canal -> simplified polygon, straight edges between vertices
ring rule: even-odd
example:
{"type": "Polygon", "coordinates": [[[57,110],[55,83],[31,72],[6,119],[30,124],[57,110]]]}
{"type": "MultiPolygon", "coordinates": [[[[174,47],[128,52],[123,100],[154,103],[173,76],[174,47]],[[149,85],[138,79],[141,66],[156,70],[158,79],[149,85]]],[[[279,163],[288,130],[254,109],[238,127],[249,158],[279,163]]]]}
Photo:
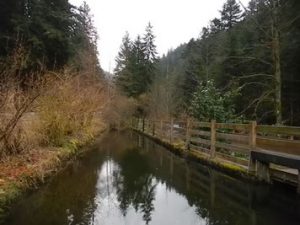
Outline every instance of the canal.
{"type": "Polygon", "coordinates": [[[93,149],[69,166],[36,192],[29,194],[14,205],[4,225],[86,225],[91,224],[100,225],[138,225],[142,224],[165,225],[194,225],[198,224],[221,225],[261,225],[265,224],[280,225],[298,225],[300,220],[300,200],[296,193],[281,185],[272,186],[249,183],[223,174],[207,167],[182,159],[145,137],[133,132],[112,132],[92,146],[93,149]]]}

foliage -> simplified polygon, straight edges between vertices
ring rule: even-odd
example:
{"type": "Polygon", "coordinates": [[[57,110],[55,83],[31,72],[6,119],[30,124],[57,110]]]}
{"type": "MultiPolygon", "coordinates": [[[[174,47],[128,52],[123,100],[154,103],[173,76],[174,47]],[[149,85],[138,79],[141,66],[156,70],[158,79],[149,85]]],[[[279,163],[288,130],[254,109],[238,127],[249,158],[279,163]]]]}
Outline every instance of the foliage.
{"type": "Polygon", "coordinates": [[[235,83],[240,89],[241,94],[234,99],[233,104],[237,114],[243,115],[250,120],[254,119],[262,123],[274,124],[279,122],[289,125],[300,125],[300,94],[297,88],[299,84],[299,67],[296,59],[299,54],[300,45],[299,41],[299,19],[298,12],[300,8],[299,1],[293,0],[282,1],[264,0],[251,0],[248,7],[243,7],[243,12],[237,1],[228,0],[221,9],[219,18],[214,18],[207,27],[204,27],[198,39],[192,39],[188,42],[171,51],[159,61],[159,74],[164,77],[171,76],[177,81],[176,89],[183,94],[179,99],[182,112],[191,107],[191,97],[199,84],[214,79],[216,88],[223,91],[231,90],[231,84],[235,83]]]}
{"type": "Polygon", "coordinates": [[[102,84],[96,81],[92,78],[89,80],[79,74],[68,74],[71,72],[66,72],[62,74],[58,74],[59,79],[47,81],[47,86],[37,103],[37,111],[41,122],[40,131],[44,138],[43,143],[58,146],[62,146],[68,138],[76,136],[93,135],[93,129],[96,124],[95,120],[99,119],[96,114],[98,113],[105,102],[102,84]]]}
{"type": "Polygon", "coordinates": [[[155,36],[153,34],[152,27],[150,22],[146,28],[146,33],[142,38],[139,34],[136,39],[132,43],[127,32],[123,38],[122,43],[120,50],[116,59],[116,67],[114,71],[116,78],[116,83],[119,87],[127,96],[132,97],[137,97],[142,94],[148,91],[151,84],[155,76],[156,70],[157,60],[157,56],[156,47],[154,43],[155,36]]]}
{"type": "Polygon", "coordinates": [[[223,93],[216,88],[213,81],[210,80],[205,83],[201,83],[198,87],[196,92],[193,95],[191,103],[191,112],[193,116],[201,121],[209,121],[214,119],[220,122],[232,121],[235,117],[235,113],[233,101],[235,97],[239,94],[239,89],[228,91],[223,93]]]}
{"type": "Polygon", "coordinates": [[[221,12],[221,17],[222,25],[223,29],[230,29],[242,19],[242,12],[240,8],[240,5],[234,0],[228,0],[223,6],[223,8],[221,12]]]}
{"type": "Polygon", "coordinates": [[[73,60],[77,56],[78,50],[87,48],[90,49],[90,53],[97,57],[95,49],[96,43],[96,36],[89,13],[89,9],[85,3],[78,9],[73,6],[66,0],[13,0],[8,2],[2,0],[0,3],[0,12],[1,16],[0,27],[0,60],[5,60],[17,46],[20,42],[27,50],[28,58],[20,70],[23,75],[31,74],[32,71],[51,70],[60,69],[73,60]]]}

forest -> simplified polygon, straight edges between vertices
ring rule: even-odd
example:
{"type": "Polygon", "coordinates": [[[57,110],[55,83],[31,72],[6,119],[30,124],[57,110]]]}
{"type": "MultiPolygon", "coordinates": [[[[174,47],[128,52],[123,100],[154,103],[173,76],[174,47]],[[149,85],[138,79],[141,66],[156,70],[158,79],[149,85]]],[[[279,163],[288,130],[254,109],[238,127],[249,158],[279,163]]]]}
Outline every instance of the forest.
{"type": "Polygon", "coordinates": [[[155,36],[151,22],[146,25],[145,32],[133,39],[128,32],[124,35],[116,61],[116,65],[113,76],[106,76],[100,65],[97,44],[98,36],[89,7],[85,2],[79,7],[72,6],[67,0],[13,0],[8,2],[1,0],[0,5],[0,57],[1,95],[0,114],[1,124],[0,131],[1,157],[20,152],[29,144],[62,146],[71,137],[90,135],[95,119],[112,126],[123,124],[132,116],[155,118],[193,117],[202,121],[216,120],[222,122],[244,122],[255,120],[261,124],[300,125],[300,105],[299,74],[300,70],[298,58],[300,45],[299,1],[293,0],[284,1],[276,0],[251,0],[247,6],[235,0],[227,0],[219,11],[219,17],[211,19],[208,25],[199,30],[199,37],[191,39],[160,57],[156,49],[155,36]]]}
{"type": "Polygon", "coordinates": [[[116,61],[115,76],[116,83],[122,92],[128,96],[135,98],[140,106],[138,113],[154,118],[192,116],[203,121],[214,119],[222,122],[255,120],[259,123],[268,124],[300,125],[300,114],[299,63],[298,59],[300,43],[299,1],[293,0],[284,1],[270,0],[251,0],[247,6],[235,0],[227,0],[219,11],[219,17],[213,18],[207,26],[202,28],[198,38],[193,38],[186,43],[182,44],[161,57],[157,55],[151,24],[147,26],[144,36],[131,40],[128,33],[124,36],[118,57],[116,61]]]}

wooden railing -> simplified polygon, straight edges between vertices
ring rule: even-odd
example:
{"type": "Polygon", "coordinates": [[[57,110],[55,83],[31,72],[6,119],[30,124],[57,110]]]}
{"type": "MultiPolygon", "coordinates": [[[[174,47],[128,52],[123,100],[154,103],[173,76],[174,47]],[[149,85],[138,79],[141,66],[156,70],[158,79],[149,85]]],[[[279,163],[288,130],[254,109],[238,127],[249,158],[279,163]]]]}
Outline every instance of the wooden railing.
{"type": "MultiPolygon", "coordinates": [[[[197,151],[207,155],[210,159],[219,158],[227,160],[243,166],[250,171],[256,171],[257,164],[252,160],[252,152],[267,152],[274,155],[278,154],[286,158],[292,158],[298,160],[300,166],[300,127],[277,126],[257,125],[256,122],[250,122],[246,124],[218,123],[213,120],[210,122],[200,122],[192,119],[182,120],[171,119],[167,121],[163,120],[135,119],[131,120],[133,128],[173,144],[178,145],[187,150],[197,151]]],[[[275,162],[271,161],[268,164],[268,169],[275,162]]],[[[290,168],[299,169],[298,167],[293,165],[294,166],[290,168]]],[[[299,176],[299,181],[300,183],[300,174],[299,176]]]]}

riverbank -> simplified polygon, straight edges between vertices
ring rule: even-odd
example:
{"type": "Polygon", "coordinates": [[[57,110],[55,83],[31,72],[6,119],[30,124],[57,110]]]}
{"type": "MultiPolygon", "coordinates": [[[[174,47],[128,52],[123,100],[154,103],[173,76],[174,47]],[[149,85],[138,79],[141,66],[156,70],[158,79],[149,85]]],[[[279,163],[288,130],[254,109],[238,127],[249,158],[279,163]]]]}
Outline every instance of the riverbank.
{"type": "Polygon", "coordinates": [[[280,183],[285,184],[300,193],[300,183],[298,167],[295,163],[299,161],[297,150],[299,147],[299,141],[293,141],[286,139],[278,139],[275,134],[286,134],[297,136],[299,127],[275,127],[263,125],[258,125],[254,122],[247,124],[232,124],[218,123],[211,121],[210,123],[204,122],[172,120],[168,121],[139,119],[137,120],[132,120],[132,128],[144,134],[158,142],[174,152],[178,153],[191,160],[198,161],[202,164],[215,168],[225,173],[239,178],[271,184],[276,183],[280,183]],[[257,154],[264,155],[265,158],[258,158],[257,154]]]}
{"type": "Polygon", "coordinates": [[[93,142],[95,138],[101,136],[108,128],[104,125],[96,131],[96,135],[85,135],[87,136],[69,138],[62,147],[54,147],[46,146],[31,150],[18,155],[12,156],[7,158],[0,163],[0,220],[8,210],[10,205],[14,202],[26,192],[32,190],[36,189],[61,170],[70,162],[88,150],[89,143],[93,142]]]}
{"type": "Polygon", "coordinates": [[[239,179],[241,178],[248,181],[255,182],[260,182],[254,174],[248,171],[246,167],[236,164],[232,162],[228,162],[225,160],[218,158],[212,159],[206,154],[204,154],[198,151],[192,150],[185,150],[185,145],[181,143],[176,143],[176,142],[171,144],[168,140],[162,139],[160,138],[147,133],[142,132],[138,130],[134,129],[134,131],[146,136],[154,141],[159,144],[167,148],[167,149],[175,154],[185,158],[189,160],[198,162],[204,165],[206,165],[239,179]]]}

